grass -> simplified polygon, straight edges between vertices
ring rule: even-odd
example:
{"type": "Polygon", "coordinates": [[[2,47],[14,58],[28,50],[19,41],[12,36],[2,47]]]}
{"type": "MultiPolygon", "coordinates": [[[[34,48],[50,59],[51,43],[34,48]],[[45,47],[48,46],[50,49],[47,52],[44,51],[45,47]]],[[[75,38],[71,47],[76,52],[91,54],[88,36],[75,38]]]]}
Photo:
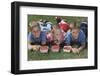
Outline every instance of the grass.
{"type": "MultiPolygon", "coordinates": [[[[33,21],[39,21],[40,19],[47,20],[53,23],[53,24],[57,24],[56,23],[55,17],[57,16],[53,16],[41,15],[28,15],[28,23],[29,23],[33,21]]],[[[78,17],[72,16],[61,16],[63,20],[64,19],[67,23],[70,23],[74,21],[78,22],[77,23],[77,25],[79,25],[81,21],[87,18],[88,17],[80,17],[76,16],[78,17]]]]}
{"type": "MultiPolygon", "coordinates": [[[[29,61],[34,60],[47,60],[62,59],[72,59],[87,58],[88,56],[88,51],[86,47],[85,49],[80,52],[79,54],[75,54],[71,52],[72,53],[66,53],[62,51],[64,50],[59,50],[61,51],[56,53],[49,51],[49,52],[45,54],[41,53],[38,51],[36,51],[28,50],[28,59],[29,61]]],[[[55,25],[56,23],[55,16],[51,16],[41,15],[28,15],[28,24],[33,21],[39,21],[40,19],[47,20],[51,22],[55,25]]],[[[68,23],[72,23],[70,22],[76,21],[77,22],[77,26],[79,26],[81,21],[84,19],[88,18],[86,17],[77,17],[73,16],[75,17],[71,16],[62,16],[62,18],[68,23]]],[[[29,30],[28,31],[29,33],[29,30]]]]}
{"type": "Polygon", "coordinates": [[[50,51],[47,53],[41,53],[38,51],[28,50],[28,57],[29,55],[28,59],[29,61],[34,60],[51,60],[64,59],[74,59],[87,58],[88,57],[87,54],[87,49],[82,50],[79,54],[75,53],[70,52],[72,53],[63,52],[63,50],[60,50],[60,52],[54,52],[50,51]]]}

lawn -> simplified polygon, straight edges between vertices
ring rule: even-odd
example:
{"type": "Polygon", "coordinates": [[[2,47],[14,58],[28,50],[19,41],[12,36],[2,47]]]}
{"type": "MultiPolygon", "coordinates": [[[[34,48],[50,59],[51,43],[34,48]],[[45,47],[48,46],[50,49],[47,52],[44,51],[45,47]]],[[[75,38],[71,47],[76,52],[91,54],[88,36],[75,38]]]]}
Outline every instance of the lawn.
{"type": "Polygon", "coordinates": [[[89,57],[87,55],[87,49],[82,50],[78,55],[78,53],[74,53],[70,52],[71,53],[63,52],[63,50],[60,50],[60,52],[51,52],[50,49],[48,53],[41,53],[38,51],[28,50],[28,59],[29,61],[34,60],[47,60],[60,59],[74,59],[85,58],[89,57]]]}
{"type": "MultiPolygon", "coordinates": [[[[40,15],[28,15],[28,24],[33,21],[39,21],[40,19],[47,20],[51,22],[55,25],[56,23],[55,17],[57,16],[52,16],[40,15]]],[[[80,22],[88,17],[81,17],[75,16],[77,17],[73,16],[61,16],[63,20],[67,22],[68,23],[72,23],[70,22],[76,21],[77,22],[77,26],[79,26],[80,22]]]]}
{"type": "MultiPolygon", "coordinates": [[[[28,59],[29,61],[34,60],[47,60],[62,59],[72,59],[87,58],[88,56],[88,51],[86,47],[85,49],[80,52],[79,54],[75,54],[71,52],[72,53],[66,53],[62,51],[64,50],[60,50],[60,52],[55,53],[50,51],[49,49],[49,52],[44,54],[39,52],[40,51],[36,51],[28,50],[28,59]]],[[[47,20],[51,22],[55,25],[56,23],[55,16],[48,16],[44,15],[46,16],[40,15],[28,15],[28,24],[33,21],[39,21],[40,19],[47,20]]],[[[73,16],[75,17],[71,16],[62,16],[62,18],[68,23],[72,23],[70,22],[76,21],[77,22],[77,26],[79,26],[81,21],[86,18],[88,17],[77,17],[73,16]]],[[[29,33],[29,30],[28,31],[29,33]]]]}

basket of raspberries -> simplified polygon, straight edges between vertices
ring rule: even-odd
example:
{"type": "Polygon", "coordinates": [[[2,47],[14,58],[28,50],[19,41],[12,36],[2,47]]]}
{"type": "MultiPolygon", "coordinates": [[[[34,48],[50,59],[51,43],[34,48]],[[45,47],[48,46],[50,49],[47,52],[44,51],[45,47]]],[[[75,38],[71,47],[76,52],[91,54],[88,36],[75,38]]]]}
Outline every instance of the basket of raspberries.
{"type": "Polygon", "coordinates": [[[40,48],[40,52],[43,53],[48,53],[48,48],[49,50],[48,46],[44,45],[41,45],[40,48]]]}
{"type": "Polygon", "coordinates": [[[51,47],[51,51],[54,52],[59,52],[59,48],[60,49],[59,45],[54,45],[51,47]]]}
{"type": "Polygon", "coordinates": [[[64,46],[63,51],[65,52],[69,52],[67,53],[71,52],[71,46],[64,46]]]}

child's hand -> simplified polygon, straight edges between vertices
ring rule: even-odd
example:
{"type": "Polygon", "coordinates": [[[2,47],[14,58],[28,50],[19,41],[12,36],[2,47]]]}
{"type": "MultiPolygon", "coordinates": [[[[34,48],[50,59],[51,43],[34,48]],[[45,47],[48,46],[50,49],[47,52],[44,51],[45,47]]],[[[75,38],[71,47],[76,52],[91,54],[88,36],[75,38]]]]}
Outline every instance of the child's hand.
{"type": "Polygon", "coordinates": [[[33,50],[38,51],[40,47],[40,45],[34,45],[32,46],[33,50]]]}
{"type": "Polygon", "coordinates": [[[66,52],[70,52],[72,48],[71,46],[64,46],[63,51],[66,52]]]}
{"type": "Polygon", "coordinates": [[[31,50],[32,49],[32,45],[28,45],[28,49],[31,50]]]}
{"type": "Polygon", "coordinates": [[[60,44],[60,41],[58,40],[54,40],[54,44],[60,45],[58,44],[60,44]]]}
{"type": "Polygon", "coordinates": [[[79,53],[81,51],[77,48],[72,48],[72,52],[75,53],[79,53]]]}

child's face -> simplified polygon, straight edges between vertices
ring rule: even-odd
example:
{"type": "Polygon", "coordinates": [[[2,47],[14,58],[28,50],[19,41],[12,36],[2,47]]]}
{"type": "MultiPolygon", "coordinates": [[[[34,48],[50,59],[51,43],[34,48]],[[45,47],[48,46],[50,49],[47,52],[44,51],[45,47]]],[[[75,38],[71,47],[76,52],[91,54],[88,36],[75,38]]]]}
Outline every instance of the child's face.
{"type": "Polygon", "coordinates": [[[72,35],[74,39],[77,39],[79,34],[79,29],[73,29],[72,31],[72,35]]]}
{"type": "Polygon", "coordinates": [[[34,27],[32,30],[32,33],[37,39],[40,35],[40,29],[38,27],[34,27]]]}
{"type": "Polygon", "coordinates": [[[61,38],[61,32],[58,30],[57,29],[54,33],[55,38],[57,38],[57,39],[61,38]]]}
{"type": "Polygon", "coordinates": [[[61,41],[62,43],[62,35],[61,31],[57,30],[59,31],[55,30],[57,31],[54,33],[54,40],[58,40],[54,43],[59,44],[60,44],[61,41]]]}

